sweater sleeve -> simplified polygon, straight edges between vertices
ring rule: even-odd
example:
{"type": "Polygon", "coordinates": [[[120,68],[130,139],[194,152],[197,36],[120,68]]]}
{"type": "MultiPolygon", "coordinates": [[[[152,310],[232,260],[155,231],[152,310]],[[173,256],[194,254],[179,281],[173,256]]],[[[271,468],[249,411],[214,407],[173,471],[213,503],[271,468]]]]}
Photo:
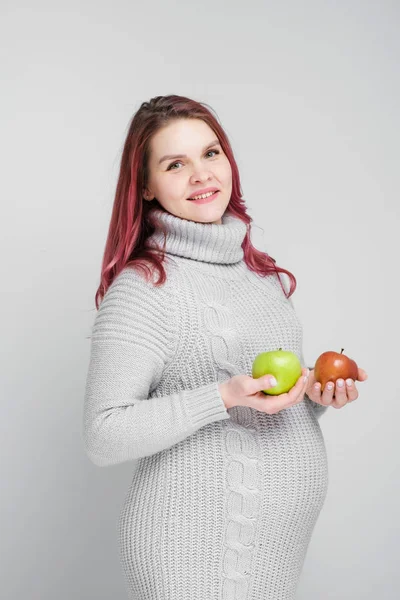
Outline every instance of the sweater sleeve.
{"type": "Polygon", "coordinates": [[[179,333],[177,304],[172,295],[171,286],[156,287],[135,271],[127,267],[116,277],[107,291],[96,315],[92,330],[90,357],[85,390],[83,418],[83,440],[86,453],[92,462],[98,466],[108,466],[149,456],[168,448],[189,436],[204,425],[230,417],[218,389],[218,381],[213,381],[192,389],[186,389],[159,397],[148,397],[156,387],[175,352],[179,333]]]}

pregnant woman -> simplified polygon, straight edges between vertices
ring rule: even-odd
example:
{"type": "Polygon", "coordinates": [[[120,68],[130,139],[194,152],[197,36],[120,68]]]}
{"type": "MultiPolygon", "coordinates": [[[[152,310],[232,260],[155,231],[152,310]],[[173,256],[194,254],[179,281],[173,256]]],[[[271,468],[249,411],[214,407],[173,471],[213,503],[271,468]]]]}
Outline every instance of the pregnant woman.
{"type": "MultiPolygon", "coordinates": [[[[227,135],[210,109],[204,104],[182,96],[158,96],[142,104],[132,119],[123,150],[119,176],[98,289],[85,396],[83,427],[85,450],[94,465],[107,466],[130,462],[133,476],[118,519],[121,566],[131,600],[293,600],[310,539],[326,496],[328,481],[327,458],[319,419],[330,405],[339,408],[359,397],[354,381],[332,390],[314,390],[313,370],[305,367],[302,350],[302,327],[290,299],[296,287],[295,277],[267,254],[256,249],[250,241],[251,223],[241,191],[239,172],[227,135]],[[281,348],[297,354],[303,367],[302,375],[290,392],[272,397],[261,392],[275,385],[270,376],[251,378],[252,363],[257,354],[281,348]],[[286,289],[284,276],[290,280],[290,289],[286,289]]],[[[360,369],[359,381],[367,377],[360,369]]]]}

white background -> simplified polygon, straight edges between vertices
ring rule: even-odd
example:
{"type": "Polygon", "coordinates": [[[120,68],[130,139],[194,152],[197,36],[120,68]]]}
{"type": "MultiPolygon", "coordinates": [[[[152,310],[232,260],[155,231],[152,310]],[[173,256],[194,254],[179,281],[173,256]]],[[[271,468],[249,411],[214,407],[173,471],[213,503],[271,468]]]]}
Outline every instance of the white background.
{"type": "Polygon", "coordinates": [[[321,419],[329,460],[329,492],[309,546],[298,593],[298,600],[396,600],[399,593],[399,374],[399,113],[400,5],[396,1],[210,2],[67,1],[1,2],[1,245],[2,267],[1,322],[1,482],[1,597],[23,600],[122,599],[126,597],[118,559],[116,520],[130,481],[130,464],[99,470],[85,455],[81,439],[83,399],[97,286],[122,149],[129,121],[142,102],[156,95],[181,94],[212,105],[231,141],[240,170],[243,194],[253,220],[252,242],[297,276],[298,286],[292,299],[304,326],[304,356],[311,365],[322,351],[342,349],[370,374],[367,382],[358,384],[359,400],[337,411],[331,407],[321,419]]]}

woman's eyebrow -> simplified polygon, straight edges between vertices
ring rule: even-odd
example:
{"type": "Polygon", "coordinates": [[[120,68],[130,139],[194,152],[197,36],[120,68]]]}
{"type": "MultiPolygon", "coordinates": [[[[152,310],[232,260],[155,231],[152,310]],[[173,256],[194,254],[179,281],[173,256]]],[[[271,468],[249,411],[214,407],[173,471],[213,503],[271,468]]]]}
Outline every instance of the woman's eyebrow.
{"type": "MultiPolygon", "coordinates": [[[[158,164],[160,164],[166,160],[170,160],[176,158],[187,158],[187,155],[183,154],[179,154],[175,155],[166,155],[164,156],[160,159],[158,164]]],[[[204,148],[203,151],[204,152],[209,148],[212,146],[216,145],[220,145],[218,139],[215,139],[204,148]]]]}

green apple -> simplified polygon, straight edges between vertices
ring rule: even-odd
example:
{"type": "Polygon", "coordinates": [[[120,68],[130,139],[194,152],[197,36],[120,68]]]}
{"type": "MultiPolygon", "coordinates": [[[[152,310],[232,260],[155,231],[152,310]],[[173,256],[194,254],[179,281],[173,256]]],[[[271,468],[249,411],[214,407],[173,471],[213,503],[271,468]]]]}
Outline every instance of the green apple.
{"type": "Polygon", "coordinates": [[[257,355],[252,364],[252,378],[258,378],[269,374],[274,376],[277,382],[276,386],[270,389],[262,390],[265,394],[272,395],[277,395],[288,392],[296,383],[302,373],[302,369],[300,361],[296,354],[289,351],[285,351],[281,348],[275,351],[263,352],[257,355]]]}

